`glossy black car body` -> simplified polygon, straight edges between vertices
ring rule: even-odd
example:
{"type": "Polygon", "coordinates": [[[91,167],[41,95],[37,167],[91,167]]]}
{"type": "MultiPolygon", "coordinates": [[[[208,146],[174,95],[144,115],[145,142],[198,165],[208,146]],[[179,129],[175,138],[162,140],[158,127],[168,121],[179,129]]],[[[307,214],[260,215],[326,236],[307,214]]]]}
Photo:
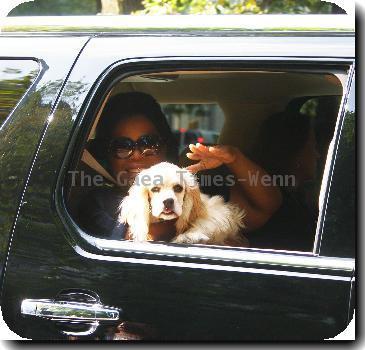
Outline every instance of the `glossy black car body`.
{"type": "MultiPolygon", "coordinates": [[[[345,29],[292,31],[232,29],[223,28],[172,29],[102,27],[96,28],[79,27],[81,31],[63,32],[68,27],[26,27],[22,30],[50,30],[59,32],[23,33],[19,32],[11,33],[12,25],[0,36],[1,58],[13,60],[31,59],[39,64],[40,70],[35,82],[0,129],[0,179],[3,185],[1,196],[8,199],[0,208],[1,226],[2,306],[3,317],[10,328],[22,337],[36,339],[63,339],[70,335],[103,339],[122,321],[153,326],[154,332],[150,339],[168,340],[317,340],[333,337],[345,329],[352,316],[353,310],[355,258],[353,240],[355,214],[354,210],[339,223],[325,222],[327,212],[339,210],[333,200],[337,190],[336,173],[341,146],[341,130],[348,117],[354,113],[354,31],[345,29]],[[135,72],[182,67],[211,67],[217,65],[234,67],[243,63],[250,65],[328,65],[344,67],[348,70],[348,80],[336,129],[334,151],[326,172],[327,182],[314,253],[187,247],[153,244],[148,248],[135,248],[125,245],[111,247],[105,242],[92,240],[80,230],[66,210],[63,191],[64,177],[72,162],[75,150],[85,137],[89,110],[96,107],[115,78],[135,72]],[[93,303],[112,306],[120,310],[118,322],[110,318],[92,328],[92,323],[47,317],[31,316],[22,307],[24,300],[46,299],[54,303],[93,303]],[[96,298],[82,298],[83,292],[96,298]]],[[[354,183],[354,173],[349,173],[349,183],[354,183]]]]}

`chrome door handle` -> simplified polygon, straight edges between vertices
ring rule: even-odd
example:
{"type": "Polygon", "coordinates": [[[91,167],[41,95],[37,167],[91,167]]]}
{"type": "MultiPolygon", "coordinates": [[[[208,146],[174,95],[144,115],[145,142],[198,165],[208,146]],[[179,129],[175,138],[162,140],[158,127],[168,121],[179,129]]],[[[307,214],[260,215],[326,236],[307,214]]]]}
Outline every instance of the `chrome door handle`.
{"type": "Polygon", "coordinates": [[[95,292],[75,290],[65,290],[58,294],[55,299],[24,299],[21,304],[21,314],[25,316],[34,316],[53,321],[62,328],[61,332],[66,335],[81,336],[93,334],[101,323],[114,323],[120,319],[120,309],[113,307],[101,304],[100,299],[95,292]]]}
{"type": "Polygon", "coordinates": [[[46,299],[26,299],[22,301],[21,308],[21,312],[23,315],[36,316],[53,320],[92,321],[117,321],[119,318],[119,310],[115,308],[110,307],[99,304],[92,304],[72,302],[65,302],[46,299]]]}

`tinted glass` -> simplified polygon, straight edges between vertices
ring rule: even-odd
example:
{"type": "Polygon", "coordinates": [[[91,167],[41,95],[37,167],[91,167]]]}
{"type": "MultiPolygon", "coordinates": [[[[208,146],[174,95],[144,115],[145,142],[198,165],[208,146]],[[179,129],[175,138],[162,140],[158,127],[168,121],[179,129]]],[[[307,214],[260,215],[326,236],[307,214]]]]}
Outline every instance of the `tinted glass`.
{"type": "MultiPolygon", "coordinates": [[[[239,181],[253,187],[280,187],[283,200],[275,213],[267,217],[249,232],[245,232],[252,248],[303,251],[312,252],[318,217],[318,197],[323,175],[323,168],[328,152],[328,147],[333,136],[343,89],[341,81],[332,75],[288,73],[280,75],[270,72],[196,72],[190,72],[173,75],[150,75],[132,76],[119,83],[113,92],[113,96],[124,93],[149,94],[159,102],[179,148],[179,157],[177,164],[181,167],[187,167],[194,162],[186,155],[189,143],[215,144],[220,135],[219,144],[236,147],[246,156],[264,169],[263,176],[259,176],[254,167],[249,167],[244,179],[238,174],[239,181]],[[284,97],[273,105],[276,96],[270,85],[284,97]],[[306,91],[301,87],[306,83],[306,91]]],[[[87,142],[86,149],[99,160],[100,168],[95,166],[85,158],[71,174],[67,188],[69,209],[75,220],[85,232],[93,236],[120,240],[125,238],[124,228],[118,222],[118,209],[126,189],[122,188],[119,192],[109,190],[114,185],[103,187],[103,177],[108,181],[113,178],[101,174],[100,167],[111,169],[111,161],[97,151],[103,148],[96,135],[87,142]],[[94,181],[98,175],[102,181],[94,181]],[[98,218],[92,222],[91,216],[98,218]]],[[[219,195],[229,202],[231,194],[245,197],[240,187],[233,188],[229,179],[235,179],[228,166],[223,165],[196,174],[201,191],[209,195],[219,195]]],[[[117,107],[119,112],[128,104],[124,102],[117,107]]],[[[129,130],[140,128],[139,122],[129,130]]],[[[138,102],[134,108],[139,109],[142,103],[138,102]]],[[[122,170],[129,165],[120,163],[122,170]]],[[[147,113],[134,114],[128,109],[129,116],[147,113]]],[[[123,102],[126,96],[120,96],[123,102]]]]}
{"type": "Polygon", "coordinates": [[[345,113],[345,118],[341,133],[341,138],[339,144],[333,176],[328,204],[321,248],[321,255],[354,258],[355,253],[356,215],[355,209],[356,191],[356,154],[355,125],[356,121],[355,114],[355,84],[353,81],[345,113]]]}
{"type": "Polygon", "coordinates": [[[194,104],[161,104],[162,108],[179,146],[179,154],[185,151],[190,143],[196,144],[197,142],[207,144],[217,143],[219,135],[224,123],[224,113],[218,104],[208,103],[210,104],[203,104],[198,103],[194,104]]]}
{"type": "Polygon", "coordinates": [[[24,95],[38,74],[39,66],[37,62],[29,60],[0,60],[0,127],[24,95]]]}

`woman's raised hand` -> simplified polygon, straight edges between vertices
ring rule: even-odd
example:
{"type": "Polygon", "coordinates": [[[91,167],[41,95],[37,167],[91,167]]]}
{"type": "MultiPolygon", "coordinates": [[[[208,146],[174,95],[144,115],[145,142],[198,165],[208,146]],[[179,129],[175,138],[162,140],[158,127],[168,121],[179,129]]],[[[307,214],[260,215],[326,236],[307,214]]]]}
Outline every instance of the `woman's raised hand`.
{"type": "Polygon", "coordinates": [[[189,159],[196,160],[200,161],[194,164],[185,168],[193,173],[196,173],[203,170],[216,168],[224,164],[228,164],[233,162],[236,160],[238,149],[232,146],[221,145],[211,146],[206,146],[202,144],[199,143],[195,144],[190,144],[189,148],[191,152],[186,154],[189,159]]]}

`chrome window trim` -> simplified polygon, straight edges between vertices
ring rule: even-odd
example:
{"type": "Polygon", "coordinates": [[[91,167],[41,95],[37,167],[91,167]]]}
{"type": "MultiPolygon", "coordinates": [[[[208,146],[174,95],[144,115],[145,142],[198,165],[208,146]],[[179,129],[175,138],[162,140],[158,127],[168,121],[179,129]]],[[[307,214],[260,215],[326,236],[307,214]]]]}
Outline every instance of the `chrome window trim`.
{"type": "Polygon", "coordinates": [[[319,197],[319,213],[318,218],[313,252],[316,254],[320,254],[320,250],[322,241],[326,215],[332,180],[335,168],[335,163],[339,146],[342,127],[345,119],[347,101],[350,93],[351,85],[355,77],[355,62],[353,62],[348,74],[347,80],[339,110],[335,128],[333,137],[329,146],[324,171],[323,173],[321,187],[319,197]]]}
{"type": "MultiPolygon", "coordinates": [[[[261,264],[276,266],[281,266],[339,271],[350,273],[354,270],[355,263],[354,259],[346,258],[323,257],[304,252],[275,250],[265,250],[250,248],[238,248],[214,246],[198,245],[185,245],[179,246],[167,243],[160,243],[156,242],[150,243],[137,243],[130,241],[118,241],[99,238],[91,236],[81,231],[80,236],[86,241],[93,246],[104,253],[117,252],[123,251],[156,256],[172,256],[182,258],[196,258],[204,260],[208,260],[231,262],[239,262],[261,264]],[[109,244],[113,241],[113,245],[109,244]]],[[[113,260],[118,257],[112,256],[108,256],[113,260]]],[[[81,252],[78,248],[76,251],[81,252]]],[[[106,254],[101,257],[105,258],[106,254]]]]}

